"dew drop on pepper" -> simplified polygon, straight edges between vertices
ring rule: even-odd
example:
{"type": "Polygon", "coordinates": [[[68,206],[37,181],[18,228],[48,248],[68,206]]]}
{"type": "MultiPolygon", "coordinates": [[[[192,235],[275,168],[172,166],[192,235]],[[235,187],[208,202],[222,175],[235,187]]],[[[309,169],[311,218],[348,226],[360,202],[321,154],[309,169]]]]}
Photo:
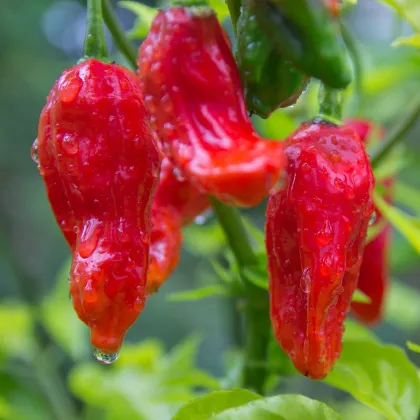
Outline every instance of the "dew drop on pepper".
{"type": "Polygon", "coordinates": [[[118,358],[119,356],[119,352],[111,353],[106,353],[96,348],[93,348],[93,354],[97,361],[105,365],[113,364],[118,358]]]}

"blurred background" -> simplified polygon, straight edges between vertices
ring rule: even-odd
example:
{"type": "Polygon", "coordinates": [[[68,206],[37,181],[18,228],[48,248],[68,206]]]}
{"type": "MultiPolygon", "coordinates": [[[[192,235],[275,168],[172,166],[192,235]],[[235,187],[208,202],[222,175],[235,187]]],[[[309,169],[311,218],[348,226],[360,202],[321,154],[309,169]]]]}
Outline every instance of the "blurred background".
{"type": "MultiPolygon", "coordinates": [[[[216,258],[224,246],[224,237],[211,216],[200,218],[196,224],[186,229],[181,263],[170,280],[150,299],[146,308],[126,337],[130,343],[123,349],[118,368],[98,366],[92,357],[86,329],[73,313],[67,287],[69,251],[50,210],[42,181],[30,156],[31,146],[37,134],[38,118],[49,90],[62,71],[75,63],[81,54],[85,28],[85,1],[79,0],[2,0],[0,16],[0,98],[0,310],[0,419],[47,419],[100,418],[167,419],[179,403],[186,401],[199,389],[217,387],[212,378],[225,376],[227,365],[234,373],[234,348],[240,344],[242,329],[234,301],[224,297],[213,297],[198,301],[181,302],[180,292],[216,283],[217,278],[210,261],[216,258]],[[192,373],[176,382],[175,367],[192,373]]],[[[363,65],[362,94],[358,102],[350,97],[346,110],[347,116],[365,116],[390,128],[413,94],[420,90],[420,53],[411,47],[394,48],[389,46],[395,38],[409,32],[409,27],[389,8],[376,2],[363,0],[344,18],[357,43],[363,65]]],[[[390,258],[393,285],[384,322],[375,329],[382,340],[404,346],[407,339],[420,343],[420,260],[410,244],[395,233],[390,258]]],[[[281,391],[302,393],[339,406],[344,418],[382,418],[329,387],[297,376],[281,383],[281,391]]],[[[255,119],[256,126],[267,137],[281,139],[297,126],[298,122],[316,112],[316,92],[311,88],[293,109],[276,113],[268,120],[255,119]]],[[[404,164],[398,179],[409,185],[420,189],[420,141],[420,123],[405,140],[404,164]]],[[[113,4],[125,29],[132,29],[136,17],[127,9],[113,4]]],[[[244,213],[263,229],[265,204],[244,213]]],[[[124,59],[111,49],[117,61],[124,63],[124,59]]],[[[157,2],[145,2],[155,7],[157,2]]]]}

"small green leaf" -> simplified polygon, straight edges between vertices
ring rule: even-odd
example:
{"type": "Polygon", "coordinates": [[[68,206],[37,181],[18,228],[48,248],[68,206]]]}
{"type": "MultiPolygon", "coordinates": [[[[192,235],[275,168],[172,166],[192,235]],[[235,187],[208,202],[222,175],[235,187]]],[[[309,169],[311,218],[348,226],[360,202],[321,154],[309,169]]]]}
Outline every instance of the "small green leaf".
{"type": "Polygon", "coordinates": [[[163,383],[166,385],[171,387],[175,385],[178,386],[182,385],[188,387],[202,387],[208,389],[216,389],[220,388],[220,382],[215,378],[206,372],[199,370],[194,370],[194,369],[187,372],[181,372],[176,375],[167,375],[163,383]]]}
{"type": "Polygon", "coordinates": [[[194,364],[197,357],[199,346],[202,340],[198,335],[193,335],[188,337],[180,343],[174,347],[170,351],[162,362],[162,368],[165,374],[173,374],[179,372],[183,373],[194,368],[194,364]]]}
{"type": "Polygon", "coordinates": [[[241,269],[241,273],[244,278],[248,281],[256,286],[265,290],[268,290],[268,279],[267,272],[265,267],[255,266],[256,267],[250,266],[246,266],[241,269]]]}
{"type": "Polygon", "coordinates": [[[211,256],[217,254],[226,243],[226,240],[223,231],[218,223],[212,223],[207,225],[200,225],[192,224],[183,229],[184,238],[183,243],[184,247],[193,255],[206,256],[211,256]]]}
{"type": "Polygon", "coordinates": [[[371,303],[371,299],[365,294],[360,290],[358,288],[353,295],[352,298],[352,302],[366,303],[367,304],[371,303]]]}
{"type": "Polygon", "coordinates": [[[232,282],[233,278],[230,272],[222,266],[219,262],[215,260],[211,260],[211,264],[215,272],[219,279],[223,281],[225,283],[229,284],[232,282]]]}
{"type": "Polygon", "coordinates": [[[207,298],[218,296],[229,296],[228,290],[222,285],[216,284],[212,284],[201,288],[185,291],[180,292],[172,293],[167,296],[167,300],[172,302],[193,301],[198,301],[207,298]]]}
{"type": "Polygon", "coordinates": [[[397,38],[392,44],[392,46],[396,47],[397,46],[411,46],[415,47],[420,48],[420,33],[417,33],[410,36],[397,38]]]}
{"type": "Polygon", "coordinates": [[[406,355],[400,348],[364,340],[345,341],[342,353],[333,371],[328,375],[324,381],[335,387],[348,392],[356,399],[380,412],[389,420],[416,420],[420,406],[420,382],[416,368],[409,360],[406,355]]]}
{"type": "Polygon", "coordinates": [[[242,217],[242,220],[244,224],[246,229],[258,247],[257,252],[260,252],[265,251],[265,236],[263,231],[258,228],[246,217],[242,217]]]}
{"type": "Polygon", "coordinates": [[[243,420],[329,420],[340,420],[341,416],[336,412],[323,403],[311,399],[301,395],[288,395],[286,394],[252,401],[236,408],[231,408],[211,417],[214,420],[234,420],[238,419],[243,420]]]}
{"type": "MultiPolygon", "coordinates": [[[[223,391],[216,391],[195,399],[182,407],[171,420],[206,420],[212,418],[216,415],[230,408],[239,407],[251,401],[257,400],[263,397],[250,391],[243,389],[233,389],[235,390],[223,391]]],[[[237,419],[242,418],[238,416],[237,419]]]]}
{"type": "Polygon", "coordinates": [[[418,215],[420,216],[420,194],[419,190],[403,183],[398,181],[393,188],[394,198],[395,196],[395,201],[412,210],[418,215]]]}
{"type": "Polygon", "coordinates": [[[219,20],[220,21],[222,21],[226,18],[230,16],[228,7],[227,6],[224,0],[211,0],[209,1],[210,5],[216,13],[219,20]]]}
{"type": "Polygon", "coordinates": [[[137,17],[134,26],[126,35],[131,39],[142,39],[146,37],[148,33],[153,20],[159,10],[135,1],[121,1],[117,4],[122,7],[131,11],[134,12],[137,17]]]}
{"type": "Polygon", "coordinates": [[[419,353],[420,353],[420,345],[418,344],[416,344],[410,341],[407,341],[406,344],[409,349],[414,352],[419,353]]]}
{"type": "Polygon", "coordinates": [[[20,357],[29,360],[31,360],[34,354],[35,340],[34,342],[33,319],[33,315],[31,312],[30,307],[20,303],[19,302],[4,302],[0,307],[0,351],[11,357],[20,357]]]}
{"type": "Polygon", "coordinates": [[[124,368],[128,366],[135,367],[140,367],[143,371],[153,372],[156,370],[164,355],[164,349],[162,343],[155,339],[148,339],[136,344],[130,343],[126,343],[114,368],[124,368]]]}
{"type": "Polygon", "coordinates": [[[389,205],[379,194],[375,193],[373,195],[374,202],[376,206],[380,211],[391,223],[394,227],[400,231],[411,244],[415,248],[416,252],[420,254],[420,220],[412,217],[404,213],[400,210],[393,206],[389,205]]]}

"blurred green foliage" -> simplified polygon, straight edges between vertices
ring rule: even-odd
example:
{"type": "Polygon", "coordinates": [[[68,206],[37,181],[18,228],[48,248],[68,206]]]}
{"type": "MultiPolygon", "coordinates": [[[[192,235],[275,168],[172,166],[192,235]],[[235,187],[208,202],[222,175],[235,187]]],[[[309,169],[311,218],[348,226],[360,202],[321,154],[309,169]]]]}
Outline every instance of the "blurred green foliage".
{"type": "MultiPolygon", "coordinates": [[[[150,301],[137,324],[131,329],[118,363],[110,367],[98,366],[91,356],[87,330],[74,314],[68,295],[68,250],[51,214],[41,180],[30,157],[30,147],[37,134],[38,116],[53,82],[63,70],[77,61],[84,34],[84,1],[23,0],[12,2],[2,1],[0,17],[0,36],[2,40],[0,78],[0,288],[0,419],[126,419],[167,420],[186,402],[209,391],[238,386],[243,359],[239,348],[243,333],[237,310],[242,304],[226,294],[239,272],[228,252],[222,231],[211,216],[204,225],[192,225],[185,230],[184,250],[180,265],[172,277],[150,301]]],[[[347,323],[344,351],[335,371],[324,381],[352,395],[367,406],[350,399],[343,392],[296,377],[294,368],[272,339],[268,363],[273,373],[269,387],[270,394],[299,392],[328,404],[333,410],[305,397],[278,396],[263,400],[246,390],[211,393],[201,398],[211,399],[220,419],[229,419],[229,411],[236,405],[244,419],[284,407],[291,416],[306,408],[305,418],[320,418],[317,410],[323,409],[326,418],[360,419],[412,419],[419,402],[417,372],[402,351],[392,346],[382,344],[382,340],[403,346],[407,339],[420,343],[419,284],[420,265],[418,254],[403,235],[395,233],[390,258],[393,278],[384,323],[374,331],[381,339],[356,323],[347,323]]],[[[360,93],[349,88],[345,116],[363,116],[391,128],[414,92],[420,91],[420,56],[417,39],[391,9],[370,1],[362,1],[345,17],[346,24],[351,28],[360,51],[363,70],[360,93]],[[395,40],[398,48],[389,46],[395,40]]],[[[396,211],[416,217],[419,211],[420,129],[420,124],[406,139],[396,192],[396,211]]],[[[281,140],[293,131],[297,124],[317,113],[317,86],[314,82],[294,107],[275,112],[266,122],[255,117],[253,121],[262,134],[273,140],[281,140]]],[[[117,9],[124,26],[134,40],[144,36],[155,11],[125,0],[117,9]],[[130,12],[142,9],[136,16],[130,12]]],[[[251,222],[247,225],[264,265],[262,236],[264,205],[245,213],[251,222]]],[[[417,0],[383,1],[392,6],[416,28],[420,19],[417,0]]],[[[213,0],[212,4],[227,29],[231,30],[224,1],[213,0]]],[[[201,401],[196,400],[178,412],[177,420],[192,418],[187,412],[201,401]]],[[[246,274],[257,282],[265,275],[259,270],[246,274]]],[[[409,229],[410,235],[419,226],[416,218],[409,229]]],[[[409,357],[420,363],[420,357],[413,351],[409,357]]],[[[114,48],[115,59],[123,61],[114,48]]]]}

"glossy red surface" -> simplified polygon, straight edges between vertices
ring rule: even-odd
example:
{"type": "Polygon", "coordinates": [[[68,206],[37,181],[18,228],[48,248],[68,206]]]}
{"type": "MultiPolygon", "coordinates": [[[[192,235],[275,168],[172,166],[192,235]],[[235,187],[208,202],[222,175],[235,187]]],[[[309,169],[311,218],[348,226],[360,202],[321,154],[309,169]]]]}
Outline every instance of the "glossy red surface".
{"type": "MultiPolygon", "coordinates": [[[[358,281],[358,288],[371,299],[370,303],[353,302],[351,306],[352,314],[365,323],[370,324],[377,322],[381,319],[388,287],[388,254],[391,237],[391,227],[389,223],[386,223],[383,229],[374,240],[367,244],[364,251],[362,264],[358,281]]],[[[360,137],[365,144],[369,142],[369,137],[372,133],[374,124],[368,120],[354,119],[345,121],[347,126],[352,128],[360,137]]],[[[393,178],[380,182],[386,192],[385,199],[391,203],[393,178]]],[[[375,224],[383,223],[383,217],[377,208],[376,214],[375,224]]],[[[379,132],[381,138],[386,134],[382,128],[379,132]]]]}
{"type": "Polygon", "coordinates": [[[114,353],[120,348],[125,332],[137,318],[144,305],[145,299],[146,272],[148,268],[152,197],[157,184],[160,165],[160,154],[149,127],[139,82],[135,74],[128,70],[115,64],[105,64],[92,58],[65,71],[56,82],[49,95],[41,115],[37,141],[33,148],[38,148],[39,170],[44,180],[50,202],[58,223],[72,249],[71,283],[70,288],[74,306],[78,316],[91,328],[91,341],[93,346],[106,353],[114,353]]]}
{"type": "Polygon", "coordinates": [[[286,139],[285,152],[288,162],[285,188],[272,194],[269,200],[266,215],[266,242],[269,261],[271,317],[275,337],[301,374],[320,380],[330,372],[342,349],[343,323],[356,287],[368,224],[373,210],[370,194],[374,185],[373,175],[364,148],[357,135],[349,128],[314,122],[303,124],[299,129],[286,139]]]}
{"type": "Polygon", "coordinates": [[[247,114],[239,75],[227,37],[211,9],[197,8],[169,7],[159,12],[154,20],[147,39],[142,43],[139,53],[139,73],[145,97],[145,103],[151,115],[151,122],[161,142],[165,153],[180,173],[185,175],[202,191],[213,195],[223,201],[242,206],[253,206],[259,203],[277,182],[284,167],[284,157],[281,143],[261,139],[253,128],[247,114]]]}
{"type": "Polygon", "coordinates": [[[181,227],[190,223],[198,216],[210,207],[207,195],[202,193],[186,179],[179,179],[176,175],[174,168],[168,159],[164,158],[162,162],[159,184],[154,197],[152,211],[152,229],[150,253],[150,264],[147,279],[147,289],[149,293],[155,292],[171,274],[178,264],[181,249],[182,235],[181,227]]]}

